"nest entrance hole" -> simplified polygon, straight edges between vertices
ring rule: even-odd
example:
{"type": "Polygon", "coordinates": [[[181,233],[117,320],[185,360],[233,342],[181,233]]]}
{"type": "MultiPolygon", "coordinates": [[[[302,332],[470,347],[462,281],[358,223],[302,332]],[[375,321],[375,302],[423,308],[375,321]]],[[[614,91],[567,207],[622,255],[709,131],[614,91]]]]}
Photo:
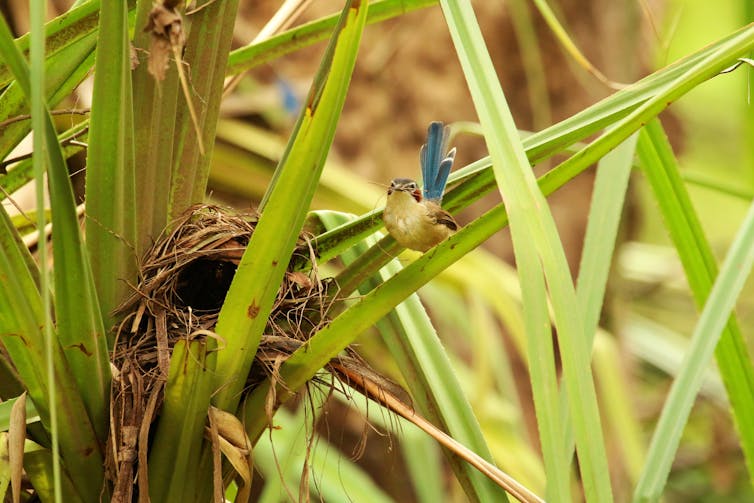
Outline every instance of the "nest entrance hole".
{"type": "Polygon", "coordinates": [[[236,264],[223,260],[215,260],[207,258],[199,258],[182,268],[179,273],[175,291],[176,296],[185,307],[190,307],[196,311],[217,311],[221,308],[237,268],[236,264]]]}

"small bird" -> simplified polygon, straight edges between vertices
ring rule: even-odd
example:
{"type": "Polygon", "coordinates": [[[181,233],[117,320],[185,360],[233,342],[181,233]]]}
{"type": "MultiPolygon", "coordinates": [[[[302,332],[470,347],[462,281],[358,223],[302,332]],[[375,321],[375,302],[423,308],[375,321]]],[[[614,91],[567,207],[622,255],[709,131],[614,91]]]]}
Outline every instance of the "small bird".
{"type": "Polygon", "coordinates": [[[444,155],[448,139],[449,129],[440,122],[432,122],[428,128],[427,141],[421,148],[420,154],[423,182],[423,190],[419,189],[416,181],[406,178],[397,178],[392,181],[387,193],[387,201],[383,216],[385,227],[398,243],[407,248],[423,252],[434,246],[455,232],[459,227],[451,215],[440,206],[445,187],[456,153],[455,147],[444,155]]]}

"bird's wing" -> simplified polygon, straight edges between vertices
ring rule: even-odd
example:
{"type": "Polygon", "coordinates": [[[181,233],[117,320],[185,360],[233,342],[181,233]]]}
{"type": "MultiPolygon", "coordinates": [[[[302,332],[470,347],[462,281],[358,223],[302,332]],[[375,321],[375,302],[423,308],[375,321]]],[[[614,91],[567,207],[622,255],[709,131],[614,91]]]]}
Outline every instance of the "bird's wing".
{"type": "Polygon", "coordinates": [[[452,231],[457,231],[459,227],[457,223],[449,212],[444,211],[436,217],[437,223],[443,225],[448,228],[452,231]]]}
{"type": "Polygon", "coordinates": [[[443,225],[454,232],[458,230],[459,226],[451,214],[442,208],[438,204],[428,201],[423,203],[426,208],[428,215],[433,223],[443,225]]]}

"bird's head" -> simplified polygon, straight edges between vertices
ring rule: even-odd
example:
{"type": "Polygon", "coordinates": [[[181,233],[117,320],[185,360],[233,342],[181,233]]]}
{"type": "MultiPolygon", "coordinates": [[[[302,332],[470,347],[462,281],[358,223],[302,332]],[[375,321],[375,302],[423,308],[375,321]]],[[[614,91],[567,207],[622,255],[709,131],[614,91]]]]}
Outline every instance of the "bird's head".
{"type": "Polygon", "coordinates": [[[393,179],[387,192],[388,196],[389,196],[397,192],[404,192],[412,196],[417,202],[421,202],[422,198],[422,193],[415,180],[404,178],[396,178],[393,179]]]}

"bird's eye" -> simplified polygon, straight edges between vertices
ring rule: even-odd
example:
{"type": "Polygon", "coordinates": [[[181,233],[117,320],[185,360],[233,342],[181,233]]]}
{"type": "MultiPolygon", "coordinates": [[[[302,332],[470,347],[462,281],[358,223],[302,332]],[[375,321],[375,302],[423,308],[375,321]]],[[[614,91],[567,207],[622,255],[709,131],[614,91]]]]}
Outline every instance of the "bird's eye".
{"type": "Polygon", "coordinates": [[[409,183],[408,186],[409,189],[413,190],[417,189],[417,184],[412,182],[413,183],[409,183]]]}

